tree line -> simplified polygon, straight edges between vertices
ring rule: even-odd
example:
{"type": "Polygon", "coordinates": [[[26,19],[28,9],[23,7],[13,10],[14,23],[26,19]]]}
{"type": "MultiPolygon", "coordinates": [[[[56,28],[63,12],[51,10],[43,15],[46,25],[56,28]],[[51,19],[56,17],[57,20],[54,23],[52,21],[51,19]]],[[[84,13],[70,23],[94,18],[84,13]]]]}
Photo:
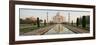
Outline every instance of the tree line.
{"type": "MultiPolygon", "coordinates": [[[[38,26],[36,27],[40,27],[41,22],[43,22],[43,20],[41,18],[40,20],[38,16],[36,20],[34,20],[30,18],[26,18],[24,19],[20,18],[20,24],[33,24],[38,26]]],[[[46,20],[44,20],[44,25],[46,25],[46,20]]]]}
{"type": "Polygon", "coordinates": [[[85,28],[87,24],[89,28],[90,20],[90,16],[83,16],[79,18],[77,18],[76,22],[76,26],[80,26],[80,25],[84,28],[85,28]]]}

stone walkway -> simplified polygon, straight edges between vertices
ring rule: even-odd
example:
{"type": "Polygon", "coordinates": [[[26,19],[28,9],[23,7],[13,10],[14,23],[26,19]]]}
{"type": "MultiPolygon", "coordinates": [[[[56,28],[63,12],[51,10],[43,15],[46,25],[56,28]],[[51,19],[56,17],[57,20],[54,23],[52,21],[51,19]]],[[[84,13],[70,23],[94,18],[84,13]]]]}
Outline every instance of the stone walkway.
{"type": "Polygon", "coordinates": [[[87,30],[76,27],[68,25],[64,25],[65,27],[76,33],[89,33],[89,31],[87,30]]]}
{"type": "Polygon", "coordinates": [[[55,26],[53,25],[46,27],[35,30],[33,30],[33,31],[22,34],[23,35],[42,35],[48,31],[55,26]]]}

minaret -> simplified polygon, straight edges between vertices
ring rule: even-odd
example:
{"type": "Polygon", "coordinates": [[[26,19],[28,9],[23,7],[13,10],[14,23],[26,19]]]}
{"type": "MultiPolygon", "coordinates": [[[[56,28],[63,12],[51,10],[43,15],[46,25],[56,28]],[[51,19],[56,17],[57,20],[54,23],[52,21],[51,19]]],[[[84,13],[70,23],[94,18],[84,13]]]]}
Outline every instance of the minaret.
{"type": "Polygon", "coordinates": [[[68,23],[70,23],[70,11],[68,14],[68,23]]]}
{"type": "Polygon", "coordinates": [[[47,24],[48,22],[48,11],[47,13],[47,24]]]}

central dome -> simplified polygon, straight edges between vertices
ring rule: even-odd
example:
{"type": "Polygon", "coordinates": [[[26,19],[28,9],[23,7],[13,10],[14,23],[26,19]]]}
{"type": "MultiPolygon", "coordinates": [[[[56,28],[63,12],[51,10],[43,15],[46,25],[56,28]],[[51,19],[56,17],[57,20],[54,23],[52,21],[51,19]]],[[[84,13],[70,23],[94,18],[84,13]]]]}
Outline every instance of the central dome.
{"type": "Polygon", "coordinates": [[[65,22],[65,17],[59,14],[61,13],[57,12],[56,16],[53,17],[53,22],[56,23],[60,23],[65,22]]]}

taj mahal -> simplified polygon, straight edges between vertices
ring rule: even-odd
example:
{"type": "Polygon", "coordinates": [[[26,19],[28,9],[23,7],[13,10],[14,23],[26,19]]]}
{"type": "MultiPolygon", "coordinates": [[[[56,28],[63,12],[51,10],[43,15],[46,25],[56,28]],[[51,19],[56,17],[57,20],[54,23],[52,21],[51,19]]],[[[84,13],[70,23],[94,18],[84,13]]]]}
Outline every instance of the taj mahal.
{"type": "Polygon", "coordinates": [[[65,22],[65,17],[61,15],[60,15],[59,11],[56,15],[56,16],[53,17],[53,22],[56,23],[60,23],[65,22]]]}

